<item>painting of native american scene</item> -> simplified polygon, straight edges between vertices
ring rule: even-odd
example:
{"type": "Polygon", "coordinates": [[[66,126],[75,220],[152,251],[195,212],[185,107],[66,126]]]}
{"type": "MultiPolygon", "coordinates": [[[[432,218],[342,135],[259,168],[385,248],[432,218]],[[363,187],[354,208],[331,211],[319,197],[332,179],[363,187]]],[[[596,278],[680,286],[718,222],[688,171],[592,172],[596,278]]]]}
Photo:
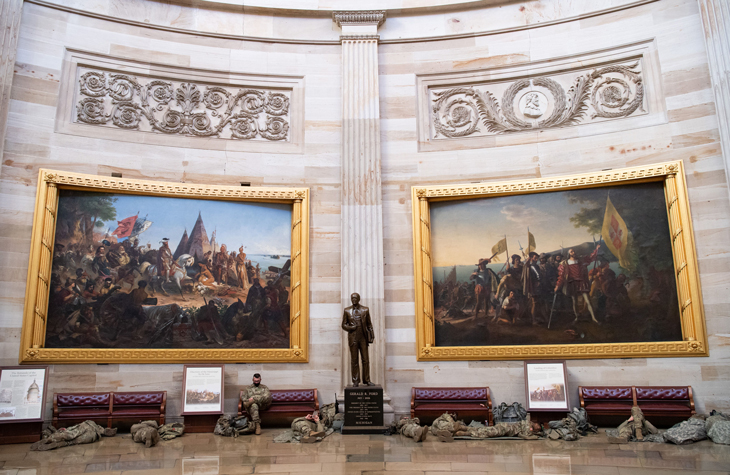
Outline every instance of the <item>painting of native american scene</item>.
{"type": "Polygon", "coordinates": [[[291,221],[291,205],[281,204],[170,198],[65,190],[60,190],[54,248],[45,347],[53,348],[289,348],[291,221]]]}
{"type": "Polygon", "coordinates": [[[665,196],[662,182],[430,203],[435,321],[436,346],[479,346],[681,341],[682,333],[665,196]]]}

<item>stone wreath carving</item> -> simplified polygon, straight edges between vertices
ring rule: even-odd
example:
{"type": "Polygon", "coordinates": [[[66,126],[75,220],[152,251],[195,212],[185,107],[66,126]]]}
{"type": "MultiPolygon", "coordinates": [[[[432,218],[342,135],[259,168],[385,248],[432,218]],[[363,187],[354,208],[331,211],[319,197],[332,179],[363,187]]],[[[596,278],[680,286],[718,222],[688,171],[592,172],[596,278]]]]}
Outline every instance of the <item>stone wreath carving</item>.
{"type": "Polygon", "coordinates": [[[284,93],[245,88],[233,91],[217,86],[204,86],[189,82],[182,82],[177,88],[170,82],[155,79],[144,82],[131,75],[89,71],[80,76],[80,95],[87,96],[79,100],[76,111],[78,121],[89,124],[110,124],[123,129],[139,129],[141,121],[145,120],[153,130],[167,134],[175,134],[191,136],[218,136],[229,126],[232,139],[253,139],[259,136],[272,141],[286,140],[289,128],[287,118],[289,111],[289,97],[284,93]],[[112,107],[107,113],[108,101],[112,107]],[[178,108],[173,108],[172,101],[178,108]]]}
{"type": "Polygon", "coordinates": [[[630,116],[642,107],[644,95],[643,82],[638,60],[632,64],[602,67],[578,76],[567,91],[554,79],[543,77],[516,80],[507,87],[502,96],[500,103],[492,92],[474,87],[460,87],[434,92],[432,115],[436,138],[440,135],[449,138],[455,138],[469,136],[479,131],[480,122],[488,132],[495,134],[511,133],[529,130],[570,126],[601,118],[610,119],[630,116]]]}

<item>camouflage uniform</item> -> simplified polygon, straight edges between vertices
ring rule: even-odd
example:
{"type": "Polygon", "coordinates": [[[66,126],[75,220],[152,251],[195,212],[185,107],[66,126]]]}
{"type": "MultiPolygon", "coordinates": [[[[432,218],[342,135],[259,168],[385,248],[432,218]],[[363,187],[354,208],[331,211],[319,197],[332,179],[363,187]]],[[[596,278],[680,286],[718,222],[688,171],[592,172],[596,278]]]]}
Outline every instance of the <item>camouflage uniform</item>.
{"type": "Polygon", "coordinates": [[[716,411],[712,411],[710,416],[706,419],[705,423],[708,437],[715,443],[730,445],[730,417],[716,411]]]}
{"type": "Polygon", "coordinates": [[[184,431],[184,423],[171,423],[165,424],[158,429],[158,433],[162,440],[170,440],[183,435],[184,431]]]}
{"type": "Polygon", "coordinates": [[[273,401],[268,387],[262,384],[258,386],[251,384],[246,389],[246,393],[242,398],[244,407],[249,415],[252,422],[255,423],[260,423],[259,411],[268,409],[273,401]],[[248,400],[253,397],[253,402],[248,400]]]}
{"type": "Polygon", "coordinates": [[[255,432],[255,424],[245,416],[222,415],[218,420],[214,429],[214,434],[229,437],[236,437],[242,434],[249,434],[255,432]]]}
{"type": "Polygon", "coordinates": [[[687,444],[706,439],[707,437],[707,432],[705,428],[705,421],[696,417],[691,417],[691,418],[672,427],[663,434],[665,441],[680,445],[687,444]]]}
{"type": "Polygon", "coordinates": [[[311,433],[325,433],[325,427],[321,419],[316,422],[313,420],[309,420],[305,417],[300,417],[295,419],[292,423],[291,428],[296,436],[304,438],[309,437],[311,433]]]}
{"type": "Polygon", "coordinates": [[[43,431],[43,439],[31,445],[30,450],[39,451],[50,450],[67,446],[92,443],[98,440],[103,436],[111,437],[115,435],[117,430],[116,428],[111,429],[105,428],[91,421],[85,421],[81,423],[65,429],[58,430],[51,426],[47,429],[43,431]]]}
{"type": "Polygon", "coordinates": [[[658,434],[658,429],[645,419],[642,410],[637,406],[633,406],[631,410],[632,417],[625,421],[619,426],[615,432],[607,432],[609,443],[625,443],[637,440],[643,440],[645,435],[654,434],[658,434]]]}
{"type": "Polygon", "coordinates": [[[487,426],[469,427],[464,431],[460,431],[455,435],[462,436],[468,436],[474,438],[481,439],[501,437],[519,437],[523,439],[537,439],[538,437],[532,430],[531,423],[528,419],[513,423],[499,423],[493,426],[487,426]]]}
{"type": "Polygon", "coordinates": [[[576,441],[581,435],[585,435],[587,431],[597,433],[597,428],[589,423],[587,419],[587,414],[584,408],[573,408],[566,418],[556,421],[549,421],[549,429],[547,437],[554,440],[561,439],[568,441],[576,441]]]}
{"type": "Polygon", "coordinates": [[[151,421],[145,421],[132,425],[130,431],[132,435],[134,442],[144,443],[147,448],[155,445],[159,442],[160,438],[158,431],[158,423],[155,421],[149,420],[151,421]]]}
{"type": "Polygon", "coordinates": [[[466,430],[467,426],[461,421],[456,421],[450,413],[445,413],[435,419],[430,429],[431,433],[436,436],[442,441],[449,441],[453,440],[453,434],[459,431],[466,430]]]}
{"type": "Polygon", "coordinates": [[[417,418],[404,417],[393,423],[396,432],[406,437],[412,438],[417,441],[422,441],[426,439],[428,432],[428,428],[420,426],[420,420],[417,418]]]}
{"type": "Polygon", "coordinates": [[[321,407],[319,413],[319,423],[312,420],[307,420],[306,417],[300,417],[294,420],[291,426],[291,430],[282,433],[273,438],[274,443],[301,443],[299,442],[311,443],[320,441],[335,431],[332,427],[336,414],[336,404],[332,403],[321,407]]]}

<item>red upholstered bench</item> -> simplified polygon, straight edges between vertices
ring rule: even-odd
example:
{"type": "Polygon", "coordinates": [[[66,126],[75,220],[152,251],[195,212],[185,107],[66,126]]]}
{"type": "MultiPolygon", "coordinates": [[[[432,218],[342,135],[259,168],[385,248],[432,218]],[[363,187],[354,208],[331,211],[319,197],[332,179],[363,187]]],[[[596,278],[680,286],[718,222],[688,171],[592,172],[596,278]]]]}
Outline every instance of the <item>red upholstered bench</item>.
{"type": "Polygon", "coordinates": [[[436,418],[446,412],[456,414],[457,418],[462,420],[468,425],[473,419],[483,423],[488,420],[488,425],[493,425],[492,403],[488,387],[473,388],[417,388],[412,388],[411,417],[419,417],[421,424],[430,424],[436,418]]]}
{"type": "Polygon", "coordinates": [[[53,403],[53,426],[58,428],[71,426],[87,420],[91,420],[99,424],[110,428],[115,426],[120,422],[133,424],[145,420],[156,420],[161,424],[165,424],[166,398],[166,391],[146,391],[144,392],[115,392],[93,393],[55,393],[53,403]]]}
{"type": "Polygon", "coordinates": [[[633,388],[629,386],[599,387],[598,386],[578,386],[581,407],[585,409],[592,422],[607,420],[612,421],[630,416],[632,406],[634,405],[633,388]]]}
{"type": "Polygon", "coordinates": [[[695,407],[692,392],[692,388],[688,386],[674,387],[635,386],[636,401],[647,419],[651,421],[660,419],[659,424],[664,420],[680,421],[691,417],[695,412],[695,407]]]}
{"type": "Polygon", "coordinates": [[[53,426],[58,428],[71,426],[87,420],[93,421],[103,426],[111,427],[111,392],[105,392],[103,393],[58,393],[54,394],[53,403],[53,417],[52,422],[53,426]]]}
{"type": "Polygon", "coordinates": [[[112,422],[123,421],[135,423],[146,420],[157,420],[161,426],[165,423],[166,399],[166,391],[161,391],[157,392],[117,392],[113,393],[112,406],[112,422]]]}
{"type": "MultiPolygon", "coordinates": [[[[287,426],[291,424],[294,419],[305,416],[319,410],[319,405],[317,389],[297,389],[277,390],[271,389],[272,403],[269,408],[260,412],[260,416],[263,426],[287,426]]],[[[247,415],[242,404],[242,398],[245,393],[245,388],[239,393],[238,415],[247,415]]]]}
{"type": "Polygon", "coordinates": [[[624,420],[630,417],[631,407],[636,404],[640,407],[647,418],[656,425],[666,425],[685,420],[695,413],[691,387],[617,386],[613,387],[595,386],[586,387],[580,386],[579,393],[581,407],[585,408],[592,422],[611,425],[624,420]]]}

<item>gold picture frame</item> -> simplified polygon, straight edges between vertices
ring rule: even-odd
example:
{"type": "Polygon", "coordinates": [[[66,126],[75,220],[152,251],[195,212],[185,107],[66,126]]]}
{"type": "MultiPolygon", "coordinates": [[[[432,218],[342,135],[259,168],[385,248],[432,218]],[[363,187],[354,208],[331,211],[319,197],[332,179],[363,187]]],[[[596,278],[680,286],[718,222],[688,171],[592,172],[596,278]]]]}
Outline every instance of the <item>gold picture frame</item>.
{"type": "MultiPolygon", "coordinates": [[[[417,357],[418,361],[466,360],[588,359],[593,358],[669,357],[709,356],[707,338],[693,232],[683,164],[680,160],[658,164],[575,175],[518,181],[412,187],[416,332],[417,357]],[[432,265],[431,206],[441,201],[521,196],[532,194],[646,183],[662,182],[668,222],[667,246],[671,246],[678,304],[674,309],[681,320],[681,341],[639,341],[604,343],[546,344],[493,344],[489,346],[436,346],[436,316],[434,306],[434,274],[432,265]]],[[[489,318],[489,307],[487,303],[485,317],[489,318]]],[[[479,315],[474,305],[474,320],[479,315]]]]}
{"type": "Polygon", "coordinates": [[[146,363],[308,363],[309,304],[309,188],[223,186],[151,181],[90,175],[61,171],[41,169],[39,174],[29,262],[19,360],[21,364],[146,363]],[[189,198],[202,200],[284,204],[291,204],[291,249],[289,313],[289,347],[261,348],[58,348],[45,347],[46,321],[49,311],[49,298],[60,190],[69,190],[165,198],[189,198]]]}

